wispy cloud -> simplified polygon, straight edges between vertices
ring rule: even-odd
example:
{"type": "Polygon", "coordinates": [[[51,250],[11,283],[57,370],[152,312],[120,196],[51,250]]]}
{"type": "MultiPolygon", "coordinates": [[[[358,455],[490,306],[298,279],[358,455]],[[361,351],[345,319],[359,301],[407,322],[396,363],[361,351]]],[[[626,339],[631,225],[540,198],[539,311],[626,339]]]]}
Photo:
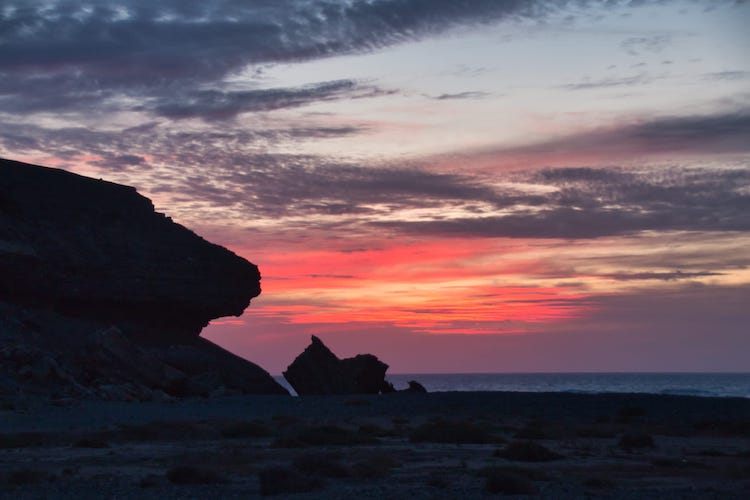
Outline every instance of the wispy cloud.
{"type": "Polygon", "coordinates": [[[435,96],[434,99],[439,100],[450,100],[473,99],[480,99],[489,96],[489,93],[480,91],[464,91],[466,92],[452,93],[446,93],[435,96]]]}
{"type": "Polygon", "coordinates": [[[643,158],[649,155],[668,153],[678,156],[695,155],[742,154],[750,152],[750,109],[744,107],[735,111],[706,115],[669,116],[648,118],[626,124],[583,131],[549,140],[516,147],[495,149],[474,153],[502,164],[507,159],[515,161],[522,159],[535,164],[544,164],[557,158],[582,159],[593,156],[603,160],[643,158]]]}
{"type": "Polygon", "coordinates": [[[258,112],[303,106],[311,103],[343,99],[354,99],[371,97],[393,93],[370,85],[363,85],[351,80],[340,80],[291,88],[276,88],[239,91],[223,91],[213,90],[193,91],[183,94],[158,97],[153,104],[144,106],[162,117],[177,119],[186,118],[223,119],[231,118],[246,112],[258,112]]]}
{"type": "Polygon", "coordinates": [[[587,80],[577,83],[564,84],[560,87],[567,90],[587,90],[599,88],[622,87],[637,86],[652,82],[654,78],[643,74],[633,76],[616,78],[608,78],[597,80],[587,80]]]}
{"type": "Polygon", "coordinates": [[[657,34],[657,35],[630,37],[625,39],[621,44],[622,49],[632,56],[638,56],[647,53],[660,53],[672,43],[672,36],[668,34],[657,34]]]}

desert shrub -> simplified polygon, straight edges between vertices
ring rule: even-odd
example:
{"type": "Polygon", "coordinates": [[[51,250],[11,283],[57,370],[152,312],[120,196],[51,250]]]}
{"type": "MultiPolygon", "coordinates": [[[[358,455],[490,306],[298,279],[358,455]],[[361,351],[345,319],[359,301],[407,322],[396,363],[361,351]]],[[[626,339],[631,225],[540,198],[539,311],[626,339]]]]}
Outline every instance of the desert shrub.
{"type": "Polygon", "coordinates": [[[560,427],[541,420],[534,420],[529,422],[522,428],[518,430],[514,433],[514,438],[527,440],[530,439],[559,439],[564,434],[560,427]]]}
{"type": "Polygon", "coordinates": [[[604,439],[616,437],[616,433],[614,429],[608,426],[592,425],[588,426],[580,427],[576,429],[576,434],[578,437],[585,438],[604,439]]]}
{"type": "Polygon", "coordinates": [[[311,492],[322,488],[324,484],[320,478],[304,475],[289,467],[270,467],[264,469],[259,472],[260,489],[261,495],[270,495],[290,493],[300,493],[311,492]]]}
{"type": "Polygon", "coordinates": [[[52,478],[47,472],[45,472],[40,470],[28,468],[19,468],[10,471],[6,477],[6,482],[8,485],[17,486],[36,484],[44,482],[52,478]]]}
{"type": "Polygon", "coordinates": [[[209,484],[223,482],[224,478],[214,469],[205,467],[185,465],[179,465],[168,470],[166,476],[169,481],[176,484],[209,484]]]}
{"type": "Polygon", "coordinates": [[[710,432],[716,434],[728,436],[735,436],[750,437],[750,420],[738,419],[740,420],[704,420],[697,422],[694,426],[696,430],[710,432]]]}
{"type": "Polygon", "coordinates": [[[395,436],[399,433],[392,429],[387,429],[380,426],[376,424],[361,424],[358,430],[359,433],[366,436],[377,437],[382,437],[395,436]]]}
{"type": "Polygon", "coordinates": [[[544,462],[564,458],[559,454],[537,443],[530,441],[512,441],[502,450],[497,450],[495,454],[496,456],[516,461],[533,462],[544,462]]]}
{"type": "Polygon", "coordinates": [[[728,455],[724,452],[711,448],[707,449],[699,450],[694,453],[695,455],[711,457],[722,457],[728,455]]]}
{"type": "Polygon", "coordinates": [[[610,489],[614,487],[614,482],[608,479],[599,477],[593,477],[585,480],[583,484],[587,487],[591,488],[600,489],[610,489]]]}
{"type": "Polygon", "coordinates": [[[647,414],[646,410],[642,407],[638,406],[625,406],[620,408],[617,412],[617,417],[625,419],[643,417],[647,414]]]}
{"type": "Polygon", "coordinates": [[[288,415],[272,415],[271,420],[281,426],[285,426],[297,423],[301,420],[299,417],[288,415]]]}
{"type": "Polygon", "coordinates": [[[170,441],[189,440],[205,438],[213,438],[216,434],[215,430],[203,423],[186,421],[166,421],[164,422],[157,421],[140,424],[121,424],[118,431],[111,433],[111,438],[129,441],[170,441]]]}
{"type": "Polygon", "coordinates": [[[92,437],[83,437],[73,442],[73,447],[98,449],[109,448],[109,444],[103,440],[92,437]]]}
{"type": "Polygon", "coordinates": [[[484,444],[489,443],[496,443],[500,440],[486,427],[481,427],[469,421],[459,421],[438,420],[424,423],[413,430],[410,434],[410,441],[416,443],[423,442],[463,444],[468,443],[484,444]]]}
{"type": "Polygon", "coordinates": [[[23,432],[21,433],[11,433],[13,434],[4,433],[0,434],[0,449],[7,448],[20,448],[41,446],[45,444],[45,442],[49,441],[48,436],[41,433],[33,432],[23,432]]]}
{"type": "Polygon", "coordinates": [[[352,466],[352,470],[355,476],[361,478],[375,478],[387,476],[393,468],[400,467],[402,463],[387,455],[378,454],[357,462],[352,466]]]}
{"type": "Polygon", "coordinates": [[[220,434],[223,438],[230,439],[239,439],[265,437],[272,435],[272,430],[262,423],[250,421],[238,421],[234,422],[228,422],[220,426],[220,434]]]}
{"type": "Polygon", "coordinates": [[[444,476],[435,475],[428,478],[426,485],[434,488],[441,489],[445,489],[449,486],[449,482],[444,476]]]}
{"type": "Polygon", "coordinates": [[[658,467],[681,469],[706,469],[711,467],[706,464],[699,462],[690,461],[680,458],[658,458],[651,461],[651,464],[658,467]]]}
{"type": "Polygon", "coordinates": [[[481,473],[485,478],[485,490],[489,493],[493,494],[516,495],[532,495],[538,492],[537,488],[529,478],[513,472],[502,469],[486,469],[481,473]]]}
{"type": "Polygon", "coordinates": [[[655,444],[653,438],[650,434],[640,433],[626,433],[621,436],[618,442],[618,446],[624,449],[649,448],[654,448],[655,444]]]}
{"type": "Polygon", "coordinates": [[[374,439],[368,437],[359,435],[341,427],[330,425],[322,425],[303,428],[288,436],[280,437],[271,446],[293,448],[311,446],[340,446],[373,443],[374,439]]]}
{"type": "Polygon", "coordinates": [[[161,482],[161,478],[154,474],[149,474],[138,481],[138,486],[142,488],[149,488],[159,486],[161,482]]]}
{"type": "Polygon", "coordinates": [[[307,454],[296,458],[293,462],[294,469],[311,476],[337,478],[348,477],[352,475],[352,470],[341,463],[338,456],[333,454],[307,454]]]}
{"type": "Polygon", "coordinates": [[[346,406],[369,406],[371,405],[371,401],[361,398],[353,398],[345,401],[346,406]]]}
{"type": "Polygon", "coordinates": [[[726,466],[724,470],[724,474],[727,478],[735,480],[745,480],[750,479],[750,463],[745,462],[739,462],[731,463],[726,466]]]}

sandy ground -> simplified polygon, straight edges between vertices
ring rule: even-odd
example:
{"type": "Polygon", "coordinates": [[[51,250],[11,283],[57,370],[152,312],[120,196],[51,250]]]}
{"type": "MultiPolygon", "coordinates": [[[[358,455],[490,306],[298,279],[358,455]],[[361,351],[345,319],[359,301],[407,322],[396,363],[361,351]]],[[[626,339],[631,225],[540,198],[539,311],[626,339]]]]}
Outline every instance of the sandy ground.
{"type": "Polygon", "coordinates": [[[449,393],[319,397],[250,396],[151,403],[48,401],[29,399],[0,400],[0,498],[255,498],[479,498],[505,494],[550,498],[750,498],[750,399],[633,395],[589,395],[554,393],[464,393],[449,393]]]}

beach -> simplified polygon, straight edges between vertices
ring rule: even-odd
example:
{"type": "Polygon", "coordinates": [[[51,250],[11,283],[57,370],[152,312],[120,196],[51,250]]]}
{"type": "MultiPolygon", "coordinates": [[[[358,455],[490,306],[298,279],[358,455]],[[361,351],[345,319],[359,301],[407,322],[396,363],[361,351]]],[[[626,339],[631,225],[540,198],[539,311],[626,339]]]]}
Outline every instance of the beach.
{"type": "Polygon", "coordinates": [[[242,396],[157,402],[53,401],[30,398],[0,400],[0,498],[259,498],[479,498],[505,494],[552,498],[747,498],[750,494],[750,399],[630,394],[593,394],[494,392],[449,392],[441,393],[297,397],[271,396],[242,396]]]}

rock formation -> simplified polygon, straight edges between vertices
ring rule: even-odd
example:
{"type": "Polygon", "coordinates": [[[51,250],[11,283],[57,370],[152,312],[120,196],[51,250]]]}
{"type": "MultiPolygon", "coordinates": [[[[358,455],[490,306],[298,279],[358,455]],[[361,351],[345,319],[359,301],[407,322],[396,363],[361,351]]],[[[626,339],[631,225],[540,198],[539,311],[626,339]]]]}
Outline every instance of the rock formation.
{"type": "Polygon", "coordinates": [[[408,387],[405,389],[399,391],[399,392],[420,393],[428,393],[425,387],[417,381],[412,380],[408,382],[408,387]]]}
{"type": "Polygon", "coordinates": [[[0,391],[25,390],[122,398],[148,399],[151,395],[203,395],[225,392],[262,393],[287,393],[266,371],[199,337],[200,330],[212,319],[230,315],[239,316],[260,291],[260,276],[257,267],[226,249],[210,243],[155,211],[152,203],[133,188],[53,169],[0,159],[0,383],[0,391]]]}
{"type": "Polygon", "coordinates": [[[369,354],[358,355],[352,358],[340,359],[328,349],[318,337],[312,335],[312,342],[292,363],[283,374],[289,383],[300,396],[331,394],[373,394],[394,392],[393,386],[385,380],[385,373],[389,366],[373,355],[369,354]]]}

